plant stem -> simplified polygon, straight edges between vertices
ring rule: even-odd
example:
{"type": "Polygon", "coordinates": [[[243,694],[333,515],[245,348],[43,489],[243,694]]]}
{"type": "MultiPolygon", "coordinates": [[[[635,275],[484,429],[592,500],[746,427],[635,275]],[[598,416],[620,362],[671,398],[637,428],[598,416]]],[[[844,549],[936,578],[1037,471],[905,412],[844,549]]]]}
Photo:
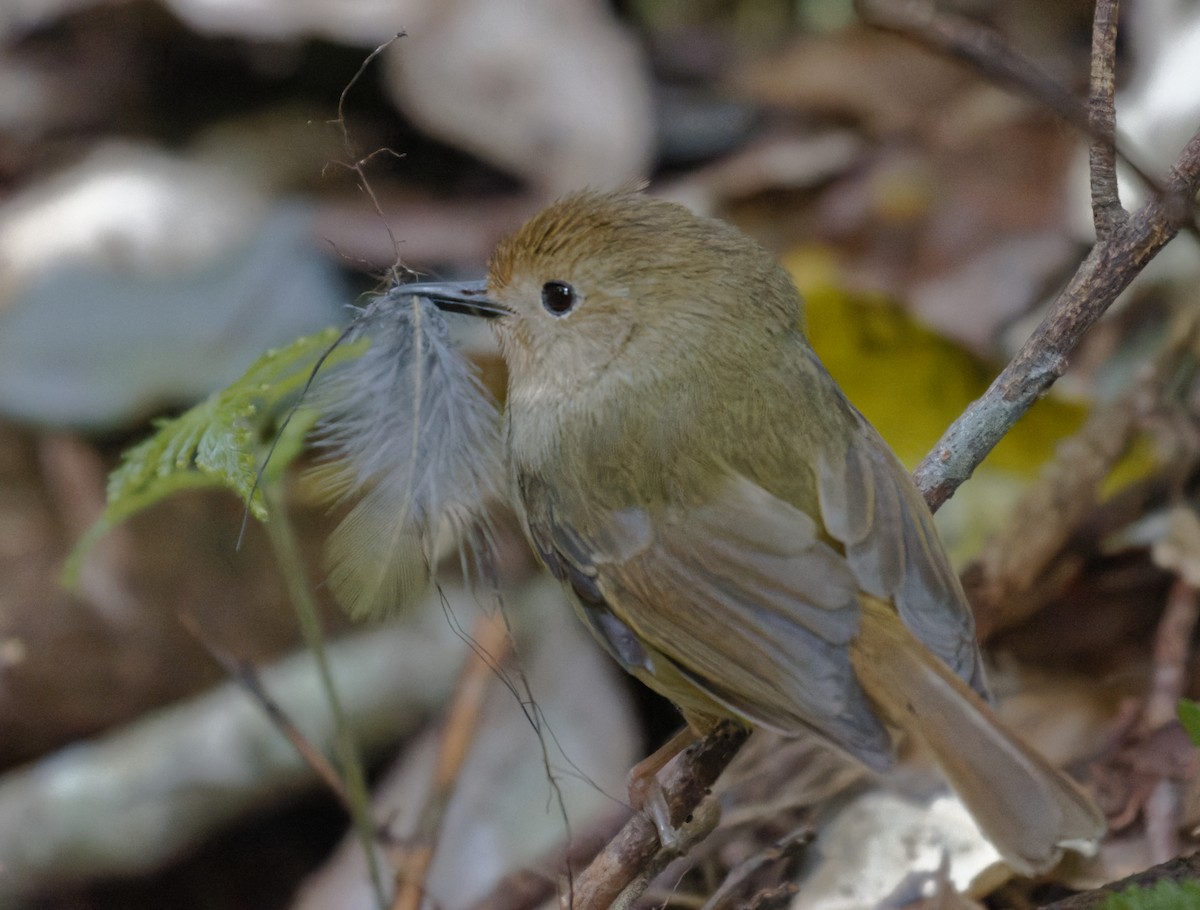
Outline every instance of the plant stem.
{"type": "Polygon", "coordinates": [[[264,494],[271,518],[265,525],[295,610],[306,646],[313,656],[334,722],[334,753],[343,779],[355,829],[366,856],[371,882],[380,910],[386,910],[388,902],[384,889],[376,844],[376,831],[361,756],[341,705],[329,664],[316,599],[293,526],[289,518],[281,487],[273,483],[265,485],[264,494]]]}

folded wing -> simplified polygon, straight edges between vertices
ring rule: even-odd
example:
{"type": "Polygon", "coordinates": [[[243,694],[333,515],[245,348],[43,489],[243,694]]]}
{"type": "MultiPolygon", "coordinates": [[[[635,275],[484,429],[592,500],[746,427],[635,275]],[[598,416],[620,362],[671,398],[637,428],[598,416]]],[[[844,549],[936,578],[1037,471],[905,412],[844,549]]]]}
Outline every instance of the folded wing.
{"type": "Polygon", "coordinates": [[[850,663],[849,646],[859,624],[858,585],[843,556],[823,539],[811,517],[743,477],[734,476],[705,504],[691,508],[667,507],[655,514],[634,508],[566,523],[537,491],[525,490],[530,532],[550,567],[574,588],[585,620],[628,669],[661,689],[666,666],[717,704],[754,724],[788,733],[810,728],[875,769],[885,767],[891,759],[890,737],[867,703],[850,663]]]}

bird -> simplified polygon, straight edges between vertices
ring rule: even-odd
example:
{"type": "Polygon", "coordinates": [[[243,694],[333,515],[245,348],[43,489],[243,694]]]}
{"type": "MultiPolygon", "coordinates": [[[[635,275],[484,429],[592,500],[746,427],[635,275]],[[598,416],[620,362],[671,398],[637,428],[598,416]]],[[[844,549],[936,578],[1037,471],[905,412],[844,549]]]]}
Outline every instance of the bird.
{"type": "Polygon", "coordinates": [[[923,498],[905,468],[828,374],[806,338],[801,294],[773,256],[736,227],[642,192],[583,190],[552,202],[496,247],[484,282],[420,284],[408,289],[444,308],[488,317],[509,372],[502,441],[510,491],[533,552],[567,591],[578,615],[618,665],[677,705],[690,729],[701,735],[726,718],[788,736],[811,734],[877,772],[894,764],[898,740],[906,734],[926,743],[979,827],[1015,871],[1033,876],[1055,866],[1065,848],[1091,851],[1105,832],[1105,820],[1087,793],[1004,727],[992,710],[971,609],[923,498]]]}

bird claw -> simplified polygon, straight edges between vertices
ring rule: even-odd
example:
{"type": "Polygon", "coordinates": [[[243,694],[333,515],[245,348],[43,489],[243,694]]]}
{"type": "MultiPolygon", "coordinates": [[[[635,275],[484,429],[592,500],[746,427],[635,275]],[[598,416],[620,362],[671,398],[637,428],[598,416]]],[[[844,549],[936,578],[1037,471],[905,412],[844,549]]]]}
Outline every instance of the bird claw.
{"type": "Polygon", "coordinates": [[[685,748],[696,740],[696,732],[689,726],[677,733],[665,744],[630,770],[627,780],[630,802],[634,809],[643,812],[656,828],[661,845],[668,850],[678,850],[682,841],[679,829],[671,822],[671,812],[664,789],[657,776],[660,771],[685,748]]]}
{"type": "Polygon", "coordinates": [[[654,824],[662,847],[669,850],[677,850],[681,842],[680,832],[671,821],[671,811],[662,785],[655,774],[639,774],[636,767],[629,777],[629,794],[631,804],[635,810],[640,811],[654,824]]]}

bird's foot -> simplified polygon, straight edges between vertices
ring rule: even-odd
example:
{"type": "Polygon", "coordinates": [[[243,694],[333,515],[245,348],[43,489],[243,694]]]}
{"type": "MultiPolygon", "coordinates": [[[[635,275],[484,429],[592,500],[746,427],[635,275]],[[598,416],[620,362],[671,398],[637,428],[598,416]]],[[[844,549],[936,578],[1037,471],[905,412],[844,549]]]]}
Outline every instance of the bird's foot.
{"type": "Polygon", "coordinates": [[[670,807],[663,787],[657,774],[674,758],[698,737],[688,726],[676,734],[664,745],[632,768],[628,776],[628,789],[630,802],[634,809],[643,812],[656,828],[660,842],[665,849],[677,849],[681,841],[679,830],[672,821],[670,807]]]}

